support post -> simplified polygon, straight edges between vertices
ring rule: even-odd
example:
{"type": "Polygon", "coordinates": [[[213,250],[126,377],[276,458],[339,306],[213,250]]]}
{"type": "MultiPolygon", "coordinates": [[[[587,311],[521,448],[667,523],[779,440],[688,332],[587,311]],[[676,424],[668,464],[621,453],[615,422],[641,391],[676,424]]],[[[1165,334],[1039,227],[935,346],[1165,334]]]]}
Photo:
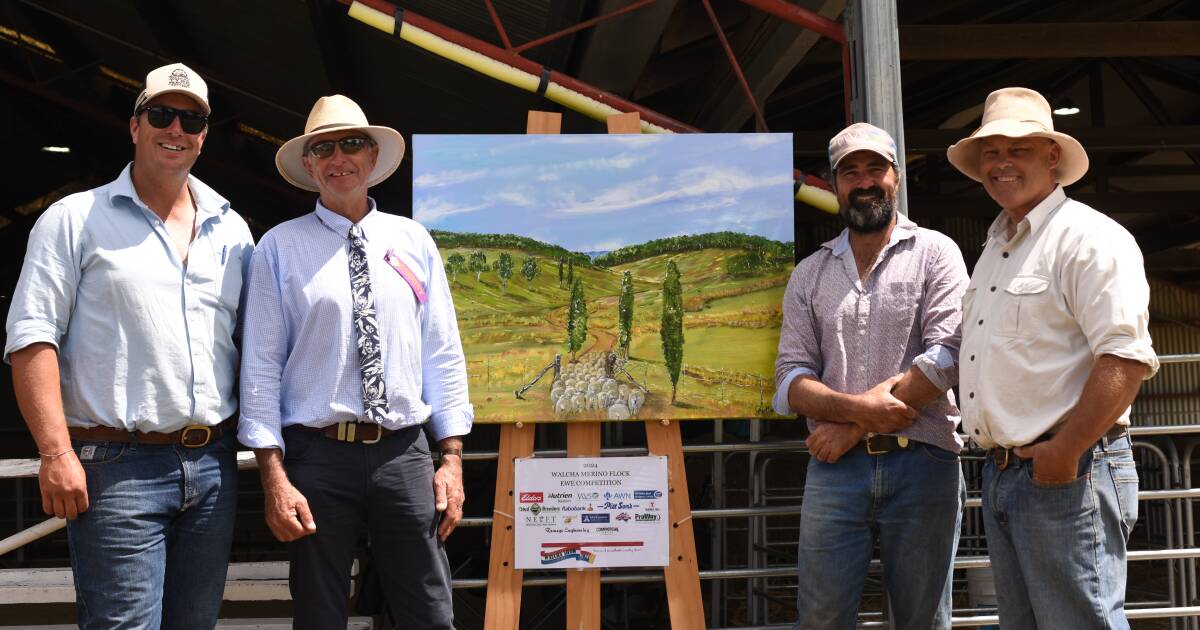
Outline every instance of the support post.
{"type": "Polygon", "coordinates": [[[870,123],[887,131],[896,142],[898,164],[901,171],[900,185],[897,194],[897,211],[908,216],[906,178],[903,172],[905,165],[905,147],[901,83],[901,72],[898,45],[899,39],[896,0],[849,0],[845,13],[845,26],[848,50],[852,68],[851,105],[853,120],[870,123]]]}

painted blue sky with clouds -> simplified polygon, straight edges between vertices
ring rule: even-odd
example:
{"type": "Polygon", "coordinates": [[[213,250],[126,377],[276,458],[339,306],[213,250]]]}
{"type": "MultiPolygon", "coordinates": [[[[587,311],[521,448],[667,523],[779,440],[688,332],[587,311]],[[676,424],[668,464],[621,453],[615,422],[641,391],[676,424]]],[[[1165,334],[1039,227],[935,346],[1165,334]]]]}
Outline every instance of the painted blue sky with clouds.
{"type": "Polygon", "coordinates": [[[704,134],[586,135],[413,135],[414,174],[413,217],[428,228],[464,232],[518,234],[579,252],[605,251],[658,238],[730,230],[786,242],[793,239],[792,154],[791,134],[704,134]]]}

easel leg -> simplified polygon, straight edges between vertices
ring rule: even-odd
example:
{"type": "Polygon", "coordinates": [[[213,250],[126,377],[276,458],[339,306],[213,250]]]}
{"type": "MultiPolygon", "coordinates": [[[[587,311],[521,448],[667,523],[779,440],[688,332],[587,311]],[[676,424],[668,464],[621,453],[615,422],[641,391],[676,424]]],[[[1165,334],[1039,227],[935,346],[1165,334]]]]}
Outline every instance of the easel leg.
{"type": "MultiPolygon", "coordinates": [[[[600,602],[600,571],[595,569],[567,569],[567,628],[574,630],[599,630],[601,613],[600,602]]],[[[599,457],[601,450],[601,428],[598,422],[567,424],[567,449],[568,457],[599,457]]]]}
{"type": "Polygon", "coordinates": [[[514,459],[533,455],[534,426],[507,424],[501,427],[493,519],[493,523],[484,626],[490,630],[518,630],[519,624],[523,571],[513,568],[515,547],[514,534],[514,459]]]}
{"type": "Polygon", "coordinates": [[[699,584],[698,566],[680,432],[679,422],[645,421],[648,448],[652,455],[664,455],[668,457],[668,472],[670,535],[670,562],[664,571],[671,624],[671,628],[701,629],[706,627],[703,604],[699,584]]]}

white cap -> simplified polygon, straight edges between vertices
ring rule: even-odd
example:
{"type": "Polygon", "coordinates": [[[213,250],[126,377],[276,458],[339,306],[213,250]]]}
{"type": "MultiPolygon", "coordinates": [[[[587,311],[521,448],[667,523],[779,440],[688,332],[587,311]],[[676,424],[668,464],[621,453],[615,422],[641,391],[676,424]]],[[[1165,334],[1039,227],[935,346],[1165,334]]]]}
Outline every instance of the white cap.
{"type": "Polygon", "coordinates": [[[836,171],[838,163],[846,156],[854,152],[862,150],[870,151],[880,155],[894,165],[897,164],[895,143],[891,136],[884,130],[867,123],[860,122],[848,126],[831,139],[828,150],[831,169],[836,171]]]}
{"type": "Polygon", "coordinates": [[[146,77],[146,86],[135,102],[134,113],[147,102],[160,95],[171,93],[180,93],[190,97],[198,102],[201,106],[205,115],[209,115],[211,111],[208,101],[208,90],[205,81],[194,71],[181,63],[176,63],[157,68],[149,72],[146,77]]]}

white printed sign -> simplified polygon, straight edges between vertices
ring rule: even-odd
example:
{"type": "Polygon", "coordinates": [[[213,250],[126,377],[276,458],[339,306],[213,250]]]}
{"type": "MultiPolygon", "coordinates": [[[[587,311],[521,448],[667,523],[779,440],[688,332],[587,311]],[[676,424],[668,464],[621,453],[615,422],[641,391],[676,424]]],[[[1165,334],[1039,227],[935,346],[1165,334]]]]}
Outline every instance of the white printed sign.
{"type": "Polygon", "coordinates": [[[550,569],[666,566],[669,561],[667,458],[659,456],[639,457],[557,458],[529,458],[516,460],[514,488],[515,569],[550,569]]]}

